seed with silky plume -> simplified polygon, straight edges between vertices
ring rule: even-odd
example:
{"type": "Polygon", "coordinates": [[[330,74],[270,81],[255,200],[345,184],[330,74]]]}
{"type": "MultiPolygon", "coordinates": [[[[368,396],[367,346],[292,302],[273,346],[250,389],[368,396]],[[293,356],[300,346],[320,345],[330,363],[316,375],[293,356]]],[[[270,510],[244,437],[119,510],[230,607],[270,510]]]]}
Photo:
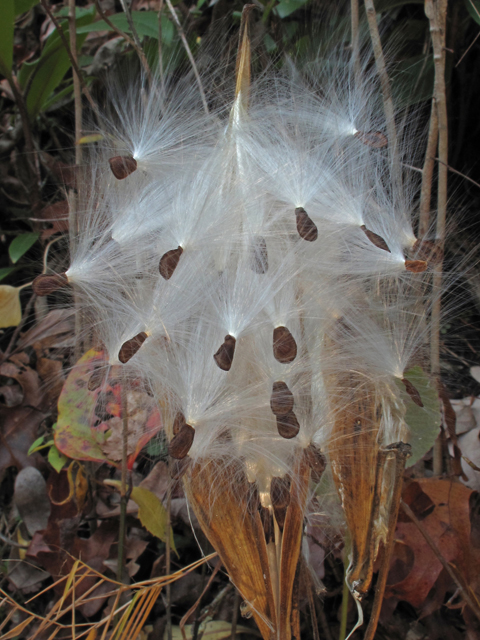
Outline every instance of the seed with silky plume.
{"type": "Polygon", "coordinates": [[[326,467],[326,458],[321,452],[314,444],[310,444],[304,451],[304,455],[307,463],[311,470],[311,474],[312,478],[317,484],[320,480],[326,467]]]}
{"type": "Polygon", "coordinates": [[[110,168],[113,174],[118,180],[122,180],[126,178],[131,174],[137,169],[137,161],[131,156],[116,156],[109,159],[110,168]]]}
{"type": "Polygon", "coordinates": [[[415,273],[422,273],[427,270],[428,266],[428,262],[421,260],[405,260],[405,269],[410,272],[415,273]]]}
{"type": "Polygon", "coordinates": [[[300,426],[296,417],[295,413],[292,411],[287,414],[281,416],[277,416],[276,420],[277,422],[277,428],[279,435],[286,439],[290,439],[295,437],[298,433],[300,429],[300,426]]]}
{"type": "Polygon", "coordinates": [[[229,371],[232,364],[235,351],[236,343],[236,339],[232,336],[228,334],[225,337],[224,341],[217,351],[213,356],[216,363],[219,368],[225,371],[229,371]]]}
{"type": "Polygon", "coordinates": [[[436,241],[422,240],[417,240],[412,248],[412,253],[418,258],[427,262],[431,264],[437,264],[441,262],[443,258],[443,251],[440,245],[436,241]]]}
{"type": "Polygon", "coordinates": [[[268,256],[266,243],[265,239],[261,236],[256,236],[252,239],[251,250],[251,267],[254,272],[259,274],[263,274],[267,272],[268,268],[268,256]]]}
{"type": "Polygon", "coordinates": [[[301,238],[307,241],[312,242],[318,239],[318,231],[317,227],[313,221],[302,206],[295,209],[296,219],[296,223],[297,231],[301,238]]]}
{"type": "Polygon", "coordinates": [[[353,135],[364,144],[372,148],[378,149],[386,147],[388,144],[388,140],[386,136],[382,133],[378,131],[372,131],[366,132],[358,131],[353,135]]]}
{"type": "Polygon", "coordinates": [[[173,459],[170,465],[170,475],[172,479],[177,480],[182,478],[185,474],[192,463],[192,459],[188,456],[187,456],[182,459],[173,459]]]}
{"type": "Polygon", "coordinates": [[[118,356],[118,358],[122,364],[126,364],[139,350],[149,335],[145,332],[141,332],[132,338],[124,342],[121,347],[118,356]]]}
{"type": "Polygon", "coordinates": [[[297,354],[297,346],[294,338],[289,329],[284,326],[279,326],[274,329],[273,334],[273,353],[276,360],[284,364],[292,362],[295,358],[297,354]]]}
{"type": "Polygon", "coordinates": [[[187,455],[193,443],[195,433],[195,429],[191,425],[184,423],[169,444],[169,456],[178,460],[183,460],[187,455]]]}
{"type": "Polygon", "coordinates": [[[377,247],[390,253],[391,253],[390,249],[384,239],[379,235],[366,228],[365,224],[360,227],[370,241],[377,247]]]}
{"type": "Polygon", "coordinates": [[[294,409],[294,397],[292,393],[285,382],[281,381],[273,382],[273,387],[270,402],[271,409],[275,416],[279,416],[287,414],[294,409]]]}
{"type": "Polygon", "coordinates": [[[183,252],[183,248],[179,246],[175,249],[166,252],[161,258],[159,264],[159,271],[161,276],[166,280],[170,279],[174,272],[179,262],[181,256],[183,252]]]}
{"type": "Polygon", "coordinates": [[[32,289],[37,296],[44,296],[49,295],[69,284],[68,278],[65,273],[61,273],[52,275],[42,274],[35,278],[32,284],[32,289]]]}
{"type": "Polygon", "coordinates": [[[405,387],[407,393],[416,405],[423,408],[424,406],[419,392],[413,384],[406,378],[402,378],[401,380],[405,387]]]}

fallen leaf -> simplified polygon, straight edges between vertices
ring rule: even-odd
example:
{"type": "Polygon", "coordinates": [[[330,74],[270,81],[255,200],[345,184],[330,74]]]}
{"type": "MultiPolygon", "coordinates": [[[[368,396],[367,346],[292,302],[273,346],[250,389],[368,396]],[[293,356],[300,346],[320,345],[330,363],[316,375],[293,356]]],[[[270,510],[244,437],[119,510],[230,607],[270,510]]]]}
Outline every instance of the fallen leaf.
{"type": "Polygon", "coordinates": [[[51,346],[63,346],[62,341],[65,336],[69,337],[73,336],[75,309],[56,309],[49,312],[42,320],[29,330],[23,334],[18,343],[17,349],[22,350],[36,342],[40,342],[45,349],[51,346]]]}
{"type": "Polygon", "coordinates": [[[56,233],[64,233],[68,231],[69,221],[69,205],[67,200],[63,200],[44,207],[40,212],[40,217],[46,222],[52,223],[52,227],[48,229],[43,229],[41,236],[44,241],[56,233]]]}
{"type": "Polygon", "coordinates": [[[7,328],[12,326],[16,326],[21,322],[22,314],[19,293],[21,289],[7,285],[0,285],[0,328],[7,328]]]}
{"type": "Polygon", "coordinates": [[[14,502],[25,525],[31,537],[37,532],[46,528],[51,508],[46,489],[46,483],[41,473],[35,468],[30,466],[21,470],[16,477],[14,491],[14,502]]]}
{"type": "MultiPolygon", "coordinates": [[[[207,638],[210,640],[221,640],[231,637],[232,633],[231,623],[224,621],[214,621],[208,619],[200,625],[198,636],[199,634],[203,638],[207,638]]],[[[260,637],[250,628],[239,625],[236,626],[236,634],[248,634],[252,636],[260,637]]],[[[183,640],[182,632],[179,626],[172,626],[172,640],[183,640]]],[[[193,637],[193,631],[194,625],[185,625],[184,630],[186,639],[191,640],[193,637]]],[[[165,629],[164,640],[167,640],[167,631],[165,629]]]]}

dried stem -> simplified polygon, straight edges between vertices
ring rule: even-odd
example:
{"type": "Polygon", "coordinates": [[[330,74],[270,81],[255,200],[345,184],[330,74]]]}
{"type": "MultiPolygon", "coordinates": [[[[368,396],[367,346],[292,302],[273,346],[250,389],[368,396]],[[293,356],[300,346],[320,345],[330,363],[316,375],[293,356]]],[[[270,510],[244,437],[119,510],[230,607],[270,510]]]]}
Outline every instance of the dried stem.
{"type": "Polygon", "coordinates": [[[235,640],[236,636],[237,621],[238,617],[238,612],[240,604],[240,595],[237,589],[235,587],[234,598],[232,615],[231,634],[231,640],[235,640]]]}
{"type": "MultiPolygon", "coordinates": [[[[78,143],[82,136],[82,110],[81,87],[81,82],[78,72],[73,73],[74,98],[75,120],[75,165],[81,165],[82,159],[82,145],[78,143]]],[[[78,67],[77,58],[76,22],[75,4],[75,0],[69,0],[69,30],[71,54],[76,66],[78,67]]]]}
{"type": "MultiPolygon", "coordinates": [[[[65,48],[73,68],[82,87],[84,93],[94,112],[98,114],[98,109],[92,98],[76,60],[68,41],[64,33],[61,25],[50,9],[47,3],[47,0],[41,0],[41,3],[46,13],[52,21],[65,48]]],[[[75,47],[75,43],[72,39],[71,41],[75,47]]],[[[73,1],[69,0],[69,4],[73,1]]]]}
{"type": "Polygon", "coordinates": [[[418,237],[423,238],[428,231],[430,221],[431,199],[431,195],[435,162],[435,156],[438,140],[438,119],[435,99],[433,96],[432,100],[428,139],[423,168],[419,212],[420,215],[419,220],[418,237]]]}
{"type": "Polygon", "coordinates": [[[191,64],[196,79],[205,113],[209,115],[209,110],[205,94],[199,73],[192,53],[185,35],[184,31],[173,6],[170,0],[166,0],[167,5],[174,21],[179,35],[191,64]]]}
{"type": "MultiPolygon", "coordinates": [[[[168,464],[168,474],[167,499],[167,504],[166,513],[167,511],[166,530],[165,571],[166,575],[169,575],[171,571],[171,546],[170,542],[171,536],[171,511],[172,489],[172,478],[170,473],[171,469],[171,460],[169,457],[168,464]]],[[[167,622],[166,624],[167,640],[172,640],[173,629],[172,628],[171,595],[171,584],[166,584],[166,612],[167,622]]]]}
{"type": "Polygon", "coordinates": [[[160,0],[158,14],[158,35],[159,33],[158,42],[158,55],[159,57],[158,62],[158,66],[160,79],[162,90],[164,90],[165,83],[164,80],[163,57],[163,45],[162,22],[162,14],[163,10],[164,0],[160,0]]]}
{"type": "Polygon", "coordinates": [[[118,582],[122,582],[123,569],[124,563],[126,523],[127,504],[129,498],[127,486],[127,477],[128,431],[128,410],[127,387],[127,374],[123,372],[121,391],[122,413],[122,450],[121,473],[120,500],[120,511],[119,534],[116,577],[118,582]]]}
{"type": "Polygon", "coordinates": [[[350,6],[351,8],[351,41],[352,57],[354,66],[355,82],[357,90],[360,85],[360,77],[361,73],[360,68],[360,58],[359,35],[359,5],[358,0],[351,0],[350,6]]]}
{"type": "Polygon", "coordinates": [[[470,589],[464,585],[450,563],[445,560],[437,546],[425,527],[422,522],[419,521],[410,507],[401,499],[400,505],[405,514],[410,518],[426,541],[437,558],[457,586],[464,600],[478,620],[480,620],[480,609],[474,595],[469,593],[470,589]]]}
{"type": "MultiPolygon", "coordinates": [[[[102,19],[108,26],[128,43],[136,52],[148,78],[151,82],[151,71],[144,53],[141,47],[131,37],[116,26],[108,17],[104,12],[100,5],[99,0],[95,0],[95,4],[97,11],[102,19]]],[[[126,12],[128,21],[129,13],[126,12]]]]}
{"type": "Polygon", "coordinates": [[[377,23],[375,7],[373,0],[365,0],[365,6],[370,35],[378,74],[380,79],[387,130],[389,155],[392,168],[392,175],[394,183],[399,188],[402,182],[400,165],[398,161],[397,136],[396,131],[394,106],[391,91],[390,82],[387,71],[385,59],[383,52],[380,35],[377,23]]]}

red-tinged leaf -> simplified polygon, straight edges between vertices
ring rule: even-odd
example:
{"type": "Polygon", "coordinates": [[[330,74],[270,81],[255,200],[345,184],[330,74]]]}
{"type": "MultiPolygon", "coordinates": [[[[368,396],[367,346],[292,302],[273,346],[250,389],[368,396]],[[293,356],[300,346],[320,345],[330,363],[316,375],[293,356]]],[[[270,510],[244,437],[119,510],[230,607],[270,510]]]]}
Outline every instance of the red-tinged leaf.
{"type": "MultiPolygon", "coordinates": [[[[62,453],[73,459],[106,462],[117,466],[121,462],[123,438],[122,397],[122,366],[107,366],[104,351],[92,349],[81,358],[68,377],[60,395],[58,406],[59,415],[55,432],[55,444],[62,453]]],[[[152,437],[158,433],[162,426],[160,413],[153,399],[142,389],[140,383],[130,382],[127,392],[128,430],[127,465],[131,469],[139,453],[152,437]]]]}

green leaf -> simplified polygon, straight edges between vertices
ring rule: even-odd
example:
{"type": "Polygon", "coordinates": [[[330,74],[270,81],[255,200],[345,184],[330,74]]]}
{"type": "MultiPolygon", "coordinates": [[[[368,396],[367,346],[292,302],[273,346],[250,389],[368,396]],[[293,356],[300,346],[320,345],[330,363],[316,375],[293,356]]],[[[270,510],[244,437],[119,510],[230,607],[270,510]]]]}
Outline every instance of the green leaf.
{"type": "Polygon", "coordinates": [[[475,19],[473,20],[479,24],[480,24],[480,0],[465,0],[465,3],[467,10],[472,18],[475,19]]]}
{"type": "MultiPolygon", "coordinates": [[[[132,11],[132,19],[139,36],[143,37],[147,36],[158,40],[159,35],[158,22],[158,14],[153,11],[132,11]]],[[[162,14],[162,40],[166,45],[170,45],[173,39],[175,30],[173,25],[167,17],[162,14]]],[[[132,33],[126,16],[123,12],[108,17],[111,23],[125,33],[132,33]]],[[[112,29],[105,21],[101,20],[91,24],[77,28],[77,33],[84,34],[94,31],[111,31],[112,29]]]]}
{"type": "Polygon", "coordinates": [[[67,461],[67,457],[60,452],[55,445],[52,445],[49,451],[48,456],[48,462],[59,474],[62,469],[67,461]]]}
{"type": "Polygon", "coordinates": [[[14,29],[15,7],[14,0],[2,0],[0,19],[0,73],[8,77],[11,73],[13,60],[13,43],[14,29]]]}
{"type": "Polygon", "coordinates": [[[44,435],[36,439],[29,449],[27,453],[27,455],[31,455],[35,452],[47,447],[54,445],[54,440],[52,439],[44,443],[46,436],[44,435]]]}
{"type": "Polygon", "coordinates": [[[16,15],[18,15],[24,13],[28,11],[34,6],[39,3],[40,0],[14,0],[15,14],[16,15]]]}
{"type": "Polygon", "coordinates": [[[396,380],[397,385],[400,390],[402,399],[406,408],[404,419],[411,432],[410,443],[412,447],[412,455],[407,462],[407,467],[415,464],[433,445],[438,435],[441,421],[440,404],[437,391],[421,367],[416,366],[406,372],[404,376],[415,388],[419,393],[424,406],[423,408],[414,403],[407,393],[403,384],[400,380],[396,380]]]}
{"type": "Polygon", "coordinates": [[[282,19],[288,16],[298,9],[305,5],[309,0],[283,0],[274,9],[275,13],[282,19]]]}
{"type": "Polygon", "coordinates": [[[10,258],[14,264],[30,249],[39,237],[39,233],[29,232],[18,235],[13,241],[12,241],[8,249],[10,258]]]}
{"type": "Polygon", "coordinates": [[[15,270],[15,268],[13,267],[8,267],[4,268],[1,268],[0,271],[0,281],[2,280],[15,270]]]}

